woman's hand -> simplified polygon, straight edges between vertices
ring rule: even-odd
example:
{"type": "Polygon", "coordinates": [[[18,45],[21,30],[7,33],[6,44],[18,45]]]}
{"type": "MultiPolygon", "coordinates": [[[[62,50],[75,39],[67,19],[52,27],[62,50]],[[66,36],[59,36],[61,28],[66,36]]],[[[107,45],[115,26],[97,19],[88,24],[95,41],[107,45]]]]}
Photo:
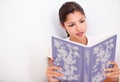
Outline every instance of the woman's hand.
{"type": "Polygon", "coordinates": [[[114,82],[118,82],[120,74],[120,69],[117,63],[113,61],[114,62],[110,62],[108,63],[113,65],[113,68],[108,68],[104,69],[104,73],[105,71],[104,76],[105,76],[109,78],[110,77],[113,81],[114,82]]]}
{"type": "Polygon", "coordinates": [[[54,66],[53,63],[53,59],[49,58],[48,57],[48,61],[49,65],[47,69],[47,76],[50,82],[58,82],[60,81],[54,78],[55,77],[60,77],[64,75],[60,73],[55,70],[61,70],[63,69],[57,66],[54,66]]]}

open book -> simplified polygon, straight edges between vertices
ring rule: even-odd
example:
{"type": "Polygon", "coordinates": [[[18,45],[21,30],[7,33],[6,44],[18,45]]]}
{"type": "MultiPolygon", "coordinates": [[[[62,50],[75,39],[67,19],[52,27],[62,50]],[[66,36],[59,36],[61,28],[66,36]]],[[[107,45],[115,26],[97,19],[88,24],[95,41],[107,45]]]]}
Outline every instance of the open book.
{"type": "Polygon", "coordinates": [[[112,65],[109,65],[108,62],[110,61],[114,61],[115,59],[116,43],[117,35],[113,35],[99,41],[90,46],[86,46],[75,42],[53,36],[52,37],[52,55],[54,60],[53,63],[54,65],[59,66],[63,68],[64,69],[60,71],[56,70],[59,72],[64,74],[64,76],[62,77],[54,77],[60,80],[74,82],[103,82],[103,80],[107,77],[103,76],[103,69],[105,68],[112,67],[112,65]]]}

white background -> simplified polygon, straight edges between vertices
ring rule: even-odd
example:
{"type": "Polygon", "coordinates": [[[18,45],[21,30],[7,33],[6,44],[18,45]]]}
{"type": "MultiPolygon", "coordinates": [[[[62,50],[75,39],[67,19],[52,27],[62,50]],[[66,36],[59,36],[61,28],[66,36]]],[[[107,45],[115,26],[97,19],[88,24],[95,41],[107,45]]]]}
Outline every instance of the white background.
{"type": "MultiPolygon", "coordinates": [[[[60,27],[58,17],[58,10],[61,5],[66,1],[69,1],[67,0],[0,0],[0,82],[47,82],[46,73],[47,61],[46,57],[50,55],[49,52],[48,53],[51,43],[51,36],[54,35],[62,37],[66,37],[65,35],[65,31],[60,27]]],[[[116,60],[120,65],[120,59],[119,61],[120,55],[120,4],[120,0],[73,0],[79,2],[84,9],[86,14],[88,25],[88,32],[86,32],[90,35],[102,36],[114,33],[118,34],[117,49],[116,56],[116,60]]]]}

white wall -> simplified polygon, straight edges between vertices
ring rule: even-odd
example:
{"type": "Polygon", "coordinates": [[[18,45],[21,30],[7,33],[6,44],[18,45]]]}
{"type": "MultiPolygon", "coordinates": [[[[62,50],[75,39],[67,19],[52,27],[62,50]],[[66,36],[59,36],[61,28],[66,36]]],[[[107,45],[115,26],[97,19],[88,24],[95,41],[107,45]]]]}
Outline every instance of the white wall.
{"type": "MultiPolygon", "coordinates": [[[[62,3],[70,0],[18,0],[0,0],[0,82],[47,82],[46,76],[46,72],[47,62],[46,58],[49,54],[48,55],[48,50],[50,46],[50,37],[51,35],[55,35],[63,37],[65,37],[65,31],[59,26],[58,15],[58,10],[62,3]]],[[[120,0],[75,0],[78,2],[82,5],[85,10],[87,18],[88,26],[88,34],[91,35],[103,36],[112,33],[116,33],[118,34],[117,53],[116,61],[120,63],[119,56],[120,58],[120,50],[119,52],[120,46],[120,30],[119,32],[120,24],[120,0]]]]}

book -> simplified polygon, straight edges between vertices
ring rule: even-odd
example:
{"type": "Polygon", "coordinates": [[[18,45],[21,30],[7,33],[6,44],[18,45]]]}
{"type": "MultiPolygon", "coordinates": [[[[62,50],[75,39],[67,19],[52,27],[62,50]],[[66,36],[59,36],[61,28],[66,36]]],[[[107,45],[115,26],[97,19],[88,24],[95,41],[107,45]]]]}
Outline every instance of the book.
{"type": "Polygon", "coordinates": [[[114,66],[107,63],[110,61],[115,61],[116,44],[117,34],[110,36],[106,38],[100,40],[89,46],[83,45],[82,44],[71,41],[58,37],[52,36],[51,41],[52,39],[52,52],[53,60],[54,58],[53,64],[62,68],[64,70],[56,70],[56,71],[64,74],[64,76],[62,77],[54,77],[62,81],[69,82],[103,82],[103,80],[107,77],[103,76],[103,70],[106,68],[112,67],[114,66]]]}

